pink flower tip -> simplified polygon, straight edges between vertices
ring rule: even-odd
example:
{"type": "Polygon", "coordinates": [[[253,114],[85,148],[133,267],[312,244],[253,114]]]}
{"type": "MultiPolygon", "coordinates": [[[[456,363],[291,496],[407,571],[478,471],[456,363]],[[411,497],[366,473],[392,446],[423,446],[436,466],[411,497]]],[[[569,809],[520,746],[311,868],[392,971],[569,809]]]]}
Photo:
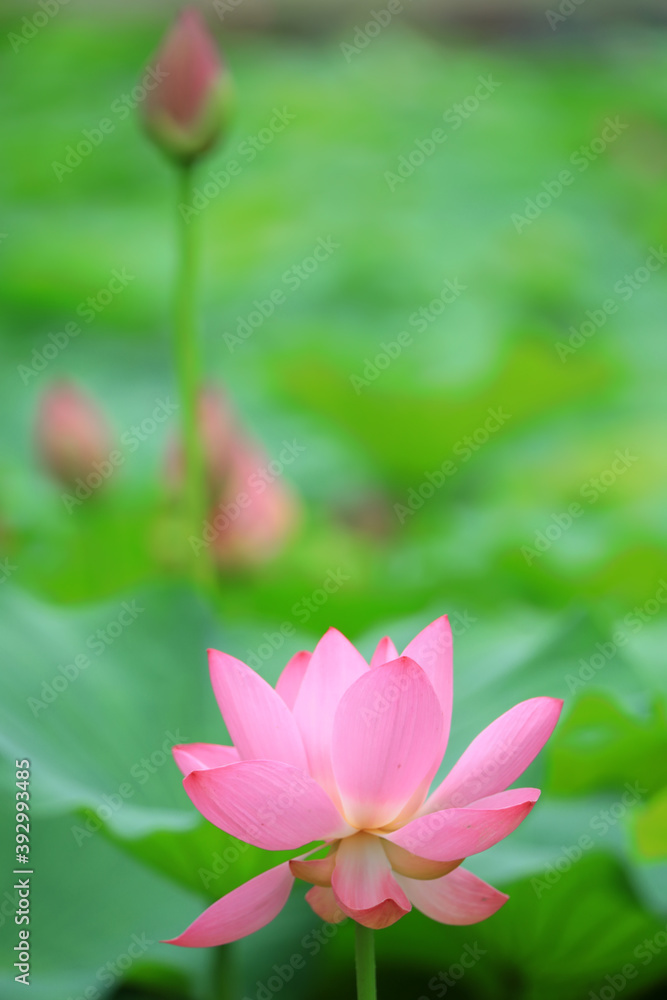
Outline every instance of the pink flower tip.
{"type": "Polygon", "coordinates": [[[142,116],[149,135],[168,156],[184,164],[194,161],[213,146],[227,126],[230,114],[231,96],[231,80],[227,69],[220,58],[214,40],[198,10],[189,6],[180,13],[150,65],[144,79],[147,95],[142,106],[142,116]]]}
{"type": "Polygon", "coordinates": [[[47,388],[40,401],[36,418],[35,433],[37,450],[44,466],[64,487],[73,488],[94,474],[99,474],[99,468],[107,459],[112,446],[112,434],[104,416],[96,402],[88,397],[75,385],[66,381],[62,381],[47,388]]]}

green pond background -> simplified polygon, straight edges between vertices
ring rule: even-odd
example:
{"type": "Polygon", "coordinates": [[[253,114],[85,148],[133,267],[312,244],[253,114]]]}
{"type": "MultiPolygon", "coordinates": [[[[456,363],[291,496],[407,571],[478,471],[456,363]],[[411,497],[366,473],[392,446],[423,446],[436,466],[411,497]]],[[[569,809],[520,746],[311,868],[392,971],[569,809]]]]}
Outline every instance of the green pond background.
{"type": "Polygon", "coordinates": [[[287,657],[336,624],[367,654],[386,632],[400,645],[433,618],[448,611],[455,633],[455,703],[447,768],[479,730],[519,700],[540,694],[565,698],[563,720],[524,782],[544,789],[539,805],[516,833],[467,865],[512,897],[498,915],[475,927],[443,927],[415,913],[377,935],[380,998],[565,998],[658,996],[667,971],[667,839],[665,414],[667,265],[667,30],[629,21],[550,28],[484,31],[398,17],[360,52],[346,50],[368,13],[329,22],[293,5],[287,26],[204,9],[226,53],[236,83],[236,113],[229,139],[203,164],[196,186],[212,185],[197,218],[202,238],[201,326],[207,378],[225,386],[241,419],[273,458],[291,441],[301,450],[284,474],[302,499],[299,528],[279,555],[262,566],[221,574],[215,596],[202,596],[179,567],[177,531],[164,482],[164,455],[176,416],[148,435],[98,495],[69,512],[37,462],[32,425],[40,396],[57,377],[71,377],[96,399],[119,435],[149,416],[160,400],[177,398],[171,361],[170,306],[175,258],[175,178],[131,114],[112,110],[136,84],[172,13],[157,6],[62,8],[24,45],[9,39],[39,7],[25,4],[0,14],[2,87],[0,495],[2,686],[0,717],[2,832],[0,995],[23,996],[14,979],[13,809],[15,758],[31,760],[33,1000],[300,998],[353,996],[353,934],[348,923],[326,937],[298,885],[281,917],[257,935],[221,950],[182,950],[158,943],[182,930],[208,903],[277,861],[275,856],[242,847],[204,821],[189,803],[168,750],[174,741],[226,741],[205,668],[207,645],[259,660],[260,672],[274,683],[287,657]],[[68,173],[55,166],[105,117],[114,128],[68,173]],[[107,286],[114,270],[132,278],[89,323],[77,308],[107,286]],[[238,324],[277,288],[285,299],[248,338],[237,338],[238,324]],[[34,357],[72,320],[82,329],[38,372],[34,357]],[[409,318],[439,296],[447,281],[462,291],[420,329],[409,318]],[[335,248],[306,279],[287,279],[321,240],[335,248]],[[277,111],[294,117],[251,157],[247,138],[262,135],[277,111]],[[441,979],[468,949],[479,956],[454,987],[441,979]],[[416,169],[408,160],[436,128],[446,136],[416,169]],[[463,118],[457,110],[483,79],[494,90],[463,118]],[[274,977],[294,954],[305,960],[284,986],[274,977]],[[436,490],[423,487],[449,461],[456,468],[436,490]],[[388,364],[387,353],[404,329],[413,339],[388,364]],[[114,626],[126,605],[135,609],[130,626],[114,626]],[[224,186],[222,178],[232,159],[242,167],[224,186]],[[491,411],[504,417],[484,430],[491,411]]]}

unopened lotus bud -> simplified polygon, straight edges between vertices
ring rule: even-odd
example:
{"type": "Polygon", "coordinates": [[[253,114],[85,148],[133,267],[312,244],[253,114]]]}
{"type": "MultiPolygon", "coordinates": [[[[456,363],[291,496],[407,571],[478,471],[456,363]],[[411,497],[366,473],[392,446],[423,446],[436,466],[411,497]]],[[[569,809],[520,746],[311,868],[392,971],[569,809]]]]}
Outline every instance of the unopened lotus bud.
{"type": "Polygon", "coordinates": [[[231,80],[228,70],[219,57],[215,42],[198,11],[187,7],[179,16],[150,65],[146,81],[147,95],[142,105],[144,124],[153,141],[170,157],[183,164],[191,163],[211,148],[226,129],[231,107],[231,80]]]}
{"type": "Polygon", "coordinates": [[[78,479],[84,478],[99,470],[100,465],[107,461],[112,447],[112,434],[100,408],[74,385],[62,381],[48,389],[40,401],[35,428],[37,449],[44,466],[60,483],[67,487],[75,485],[78,479]]]}
{"type": "MultiPolygon", "coordinates": [[[[236,420],[227,397],[218,387],[210,386],[201,390],[198,401],[198,425],[207,482],[212,499],[216,498],[223,488],[231,470],[232,454],[237,433],[236,428],[236,420]]],[[[173,440],[168,448],[166,469],[168,482],[175,487],[180,488],[185,478],[185,461],[182,443],[178,440],[173,440]]]]}
{"type": "Polygon", "coordinates": [[[267,462],[263,455],[249,443],[239,442],[235,451],[233,473],[217,507],[211,513],[209,519],[213,533],[212,550],[214,559],[222,568],[242,568],[260,564],[276,556],[284,545],[299,519],[300,505],[294,492],[282,478],[277,478],[268,473],[267,462]]]}

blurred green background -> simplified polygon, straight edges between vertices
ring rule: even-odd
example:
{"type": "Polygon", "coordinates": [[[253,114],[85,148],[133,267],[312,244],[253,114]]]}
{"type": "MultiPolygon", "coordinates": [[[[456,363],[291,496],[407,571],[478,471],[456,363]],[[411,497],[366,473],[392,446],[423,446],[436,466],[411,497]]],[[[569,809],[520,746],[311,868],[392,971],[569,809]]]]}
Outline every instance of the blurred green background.
{"type": "Polygon", "coordinates": [[[56,4],[56,13],[34,21],[39,4],[8,5],[2,17],[2,123],[0,489],[3,811],[0,988],[3,997],[21,996],[12,965],[16,933],[12,884],[14,758],[32,761],[32,1000],[191,998],[339,997],[353,995],[351,926],[326,939],[297,887],[282,917],[257,935],[216,952],[163,946],[211,901],[276,861],[255,848],[245,851],[194,813],[168,751],[173,742],[226,739],[208,683],[205,649],[211,645],[252,661],[274,683],[288,656],[336,624],[367,654],[386,632],[400,645],[438,614],[449,612],[455,632],[455,706],[447,768],[480,729],[518,700],[540,694],[565,698],[563,721],[524,783],[543,787],[542,801],[516,834],[467,865],[512,897],[505,908],[484,924],[453,929],[413,914],[377,935],[380,997],[581,998],[660,994],[667,969],[667,839],[665,418],[667,253],[667,34],[649,5],[411,5],[375,35],[369,5],[235,3],[201,6],[231,65],[238,97],[232,134],[200,168],[202,257],[201,319],[207,378],[225,386],[242,423],[274,458],[288,440],[302,449],[285,474],[302,503],[299,525],[276,558],[220,573],[215,596],[203,597],[183,573],[163,465],[176,417],[149,434],[97,496],[70,511],[37,462],[34,415],[46,387],[66,375],[96,400],[119,437],[174,394],[169,308],[175,262],[175,178],[130,114],[113,110],[134,87],[172,16],[171,5],[56,4]],[[126,287],[38,371],[34,361],[117,270],[132,276],[126,287]],[[240,322],[279,288],[285,299],[246,340],[234,341],[240,322]],[[105,117],[113,129],[67,173],[56,166],[105,117]],[[321,239],[334,249],[305,279],[292,277],[321,239]],[[481,956],[454,987],[443,979],[468,947],[481,956]],[[409,319],[439,297],[446,282],[460,291],[424,323],[409,319]],[[284,986],[274,976],[294,953],[307,961],[284,986]],[[264,142],[275,109],[294,118],[264,142]],[[232,159],[242,167],[226,186],[208,175],[223,176],[232,159]],[[130,626],[116,625],[127,605],[135,609],[130,626]]]}

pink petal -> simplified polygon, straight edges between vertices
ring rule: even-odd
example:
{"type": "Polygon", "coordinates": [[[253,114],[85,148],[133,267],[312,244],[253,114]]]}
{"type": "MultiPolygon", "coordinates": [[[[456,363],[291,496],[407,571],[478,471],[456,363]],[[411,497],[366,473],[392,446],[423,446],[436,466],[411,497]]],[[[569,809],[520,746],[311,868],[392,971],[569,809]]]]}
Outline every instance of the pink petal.
{"type": "Polygon", "coordinates": [[[451,805],[461,807],[473,801],[505,789],[519,777],[541,749],[553,731],[564,703],[560,699],[537,697],[518,704],[495,720],[475,738],[440,785],[431,795],[423,807],[422,812],[432,812],[451,805]]]}
{"type": "Polygon", "coordinates": [[[300,730],[306,750],[310,773],[336,801],[338,794],[333,776],[331,760],[331,744],[334,714],[343,695],[350,685],[369,670],[366,661],[350,642],[336,629],[330,628],[317,645],[312,655],[294,706],[294,715],[300,730]]]}
{"type": "Polygon", "coordinates": [[[342,841],[336,854],[336,864],[332,878],[332,888],[336,900],[346,914],[365,926],[379,929],[393,924],[411,909],[409,901],[393,876],[389,862],[378,838],[370,834],[361,833],[342,841]]]}
{"type": "MultiPolygon", "coordinates": [[[[341,699],[335,717],[332,744],[333,768],[347,820],[356,827],[370,829],[384,826],[394,820],[418,791],[437,765],[443,727],[442,712],[433,688],[424,671],[411,659],[404,657],[365,673],[350,687],[341,699]]],[[[423,786],[419,806],[426,791],[423,786]]]]}
{"type": "Polygon", "coordinates": [[[221,74],[221,63],[214,40],[198,10],[189,7],[181,13],[162,45],[155,60],[155,67],[163,71],[163,78],[157,77],[157,83],[147,93],[145,111],[149,116],[166,115],[184,128],[190,127],[206,112],[206,101],[221,74]]]}
{"type": "Polygon", "coordinates": [[[318,886],[314,886],[306,893],[305,898],[315,913],[324,921],[332,924],[341,922],[346,919],[346,915],[341,909],[336,900],[332,889],[318,886]]]}
{"type": "Polygon", "coordinates": [[[224,767],[194,771],[184,779],[184,787],[192,802],[205,818],[234,837],[267,850],[291,850],[317,840],[329,840],[348,835],[352,830],[344,821],[327,795],[310,776],[291,765],[276,761],[241,761],[224,767]]]}
{"type": "Polygon", "coordinates": [[[460,925],[472,924],[486,919],[494,914],[508,900],[508,896],[492,887],[462,867],[441,878],[430,881],[419,881],[398,875],[397,880],[414,906],[430,918],[445,924],[460,925]]]}
{"type": "Polygon", "coordinates": [[[173,746],[172,751],[176,763],[184,776],[195,770],[219,767],[239,760],[239,754],[235,747],[215,744],[201,743],[193,743],[173,746]]]}
{"type": "Polygon", "coordinates": [[[286,903],[294,881],[289,868],[290,863],[286,862],[261,874],[232,891],[211,905],[179,936],[165,943],[188,947],[206,947],[226,944],[253,933],[266,925],[278,915],[286,903]]]}
{"type": "Polygon", "coordinates": [[[379,642],[373,654],[370,664],[371,668],[394,660],[399,658],[399,654],[392,640],[388,637],[384,637],[379,642]]]}
{"type": "Polygon", "coordinates": [[[280,676],[276,685],[276,690],[291,711],[293,708],[312,654],[307,651],[299,651],[287,663],[280,676]]]}
{"type": "Polygon", "coordinates": [[[524,803],[529,801],[535,803],[539,798],[541,793],[540,789],[529,787],[522,787],[520,788],[510,789],[487,796],[470,803],[466,808],[475,809],[503,809],[524,803]]]}
{"type": "Polygon", "coordinates": [[[439,862],[420,857],[410,852],[386,839],[381,837],[380,841],[394,872],[412,879],[434,879],[439,878],[450,872],[462,863],[462,859],[454,861],[439,862]]]}
{"type": "Polygon", "coordinates": [[[299,858],[290,861],[290,867],[293,875],[297,878],[315,885],[325,887],[330,887],[331,883],[331,878],[334,871],[336,856],[334,851],[324,858],[309,860],[303,860],[299,858]]]}
{"type": "Polygon", "coordinates": [[[452,808],[420,816],[394,832],[384,835],[390,841],[421,857],[439,861],[454,861],[487,849],[514,831],[532,809],[539,792],[533,789],[523,789],[523,801],[516,802],[515,790],[495,795],[496,804],[480,808],[473,806],[461,809],[452,808]],[[510,796],[505,801],[501,796],[510,796]]]}
{"type": "Polygon", "coordinates": [[[217,701],[233,742],[239,753],[240,758],[245,760],[262,759],[283,761],[303,770],[308,770],[305,752],[298,729],[288,708],[278,693],[262,678],[249,667],[236,658],[215,650],[209,650],[209,661],[212,684],[217,701]]]}
{"type": "Polygon", "coordinates": [[[440,760],[444,753],[448,740],[451,721],[453,690],[453,645],[451,629],[446,615],[437,619],[421,631],[405,648],[403,655],[408,656],[417,662],[426,673],[437,694],[443,712],[444,724],[441,745],[440,760]]]}

